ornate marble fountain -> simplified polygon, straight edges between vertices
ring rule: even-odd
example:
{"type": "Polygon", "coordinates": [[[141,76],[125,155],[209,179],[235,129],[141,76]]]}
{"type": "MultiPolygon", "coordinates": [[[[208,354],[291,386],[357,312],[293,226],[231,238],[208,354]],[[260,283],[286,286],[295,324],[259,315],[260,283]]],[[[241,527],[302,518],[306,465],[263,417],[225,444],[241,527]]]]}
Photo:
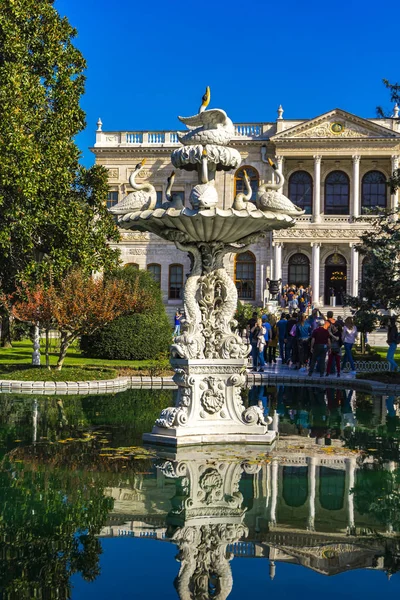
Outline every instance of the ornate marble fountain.
{"type": "MultiPolygon", "coordinates": [[[[198,115],[179,118],[189,130],[178,137],[183,146],[173,151],[171,161],[175,168],[198,172],[198,183],[193,187],[190,196],[191,209],[173,201],[170,194],[175,174],[170,176],[167,192],[167,201],[158,207],[156,192],[153,186],[147,183],[139,185],[134,181],[144,162],[138,163],[129,180],[134,191],[109,210],[116,216],[118,227],[150,232],[166,240],[174,242],[177,248],[189,254],[192,266],[184,290],[185,319],[182,333],[171,346],[171,363],[175,370],[175,380],[179,389],[176,406],[163,410],[151,433],[144,436],[146,442],[178,445],[236,442],[241,443],[270,443],[275,437],[275,432],[269,430],[260,406],[244,407],[240,391],[246,380],[246,366],[250,348],[235,330],[236,324],[234,317],[238,299],[236,287],[224,267],[224,256],[229,253],[243,253],[254,243],[271,231],[291,227],[296,223],[292,217],[303,213],[281,193],[282,179],[278,174],[278,183],[260,185],[255,204],[250,201],[252,193],[249,179],[245,173],[244,182],[246,192],[237,195],[231,208],[224,210],[218,208],[218,195],[215,185],[216,171],[237,169],[241,162],[240,153],[229,145],[234,133],[233,123],[222,109],[206,110],[210,100],[210,91],[207,87],[198,115]]],[[[274,162],[270,161],[271,168],[276,169],[274,162]]]]}

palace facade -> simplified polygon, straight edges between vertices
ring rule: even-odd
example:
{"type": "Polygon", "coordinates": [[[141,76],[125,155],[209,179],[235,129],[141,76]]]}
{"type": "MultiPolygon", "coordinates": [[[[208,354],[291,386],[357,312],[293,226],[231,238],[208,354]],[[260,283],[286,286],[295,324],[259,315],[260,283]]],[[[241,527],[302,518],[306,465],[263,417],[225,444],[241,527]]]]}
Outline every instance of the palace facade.
{"type": "MultiPolygon", "coordinates": [[[[362,261],[355,249],[361,231],[369,225],[364,222],[357,222],[356,218],[370,209],[381,207],[395,208],[398,204],[398,193],[391,194],[386,181],[399,166],[400,146],[400,126],[399,111],[396,105],[391,119],[365,119],[337,108],[310,120],[284,120],[282,106],[278,110],[278,117],[275,122],[235,124],[235,138],[230,143],[242,155],[242,166],[235,172],[216,172],[216,183],[220,208],[229,208],[243,185],[243,169],[248,172],[255,195],[258,185],[273,179],[272,171],[265,161],[270,156],[286,179],[282,192],[305,211],[293,228],[275,232],[267,239],[253,245],[247,253],[226,256],[226,268],[236,283],[240,300],[262,306],[267,294],[266,279],[282,279],[282,283],[311,285],[314,291],[314,304],[322,306],[328,304],[333,293],[339,305],[345,292],[356,296],[362,275],[362,261]]],[[[170,159],[171,152],[180,145],[175,131],[144,132],[104,131],[99,119],[93,151],[97,162],[109,170],[109,190],[108,205],[112,206],[130,191],[129,176],[140,159],[146,158],[146,163],[138,178],[139,183],[149,182],[155,187],[160,202],[164,201],[167,179],[172,170],[170,159]]],[[[161,286],[168,312],[172,315],[177,307],[182,307],[182,291],[186,274],[189,270],[189,259],[172,244],[147,233],[123,231],[120,246],[122,263],[151,271],[161,286]]],[[[179,195],[187,206],[191,188],[197,181],[197,173],[177,170],[172,195],[179,195]]]]}

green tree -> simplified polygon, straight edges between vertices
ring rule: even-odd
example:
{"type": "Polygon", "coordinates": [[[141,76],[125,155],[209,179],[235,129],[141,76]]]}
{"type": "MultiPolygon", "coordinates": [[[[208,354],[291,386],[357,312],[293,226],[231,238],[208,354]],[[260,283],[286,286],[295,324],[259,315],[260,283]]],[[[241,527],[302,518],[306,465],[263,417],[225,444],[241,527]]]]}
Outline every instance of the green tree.
{"type": "MultiPolygon", "coordinates": [[[[398,106],[400,103],[400,84],[396,82],[397,83],[390,83],[388,79],[383,79],[382,81],[385,87],[389,90],[391,103],[396,103],[398,106]]],[[[396,191],[400,186],[400,168],[395,170],[389,180],[390,188],[392,193],[396,191]]],[[[378,117],[383,118],[391,117],[392,113],[384,110],[381,106],[377,106],[377,113],[378,117]]]]}
{"type": "Polygon", "coordinates": [[[105,497],[101,479],[94,473],[80,473],[43,469],[39,466],[33,469],[6,457],[2,463],[0,473],[0,497],[1,503],[0,518],[0,550],[4,559],[0,567],[0,596],[12,600],[28,600],[35,597],[69,599],[71,593],[70,576],[79,572],[86,581],[93,581],[99,574],[99,557],[101,553],[101,546],[98,535],[113,505],[112,499],[105,497]]]}
{"type": "MultiPolygon", "coordinates": [[[[22,280],[34,279],[51,273],[57,283],[72,267],[80,266],[89,272],[112,268],[116,264],[118,253],[109,246],[108,242],[118,240],[118,232],[106,208],[107,170],[97,165],[87,170],[79,164],[80,153],[73,138],[85,127],[85,116],[79,104],[84,88],[86,63],[81,54],[71,43],[76,34],[66,18],[61,18],[53,5],[55,0],[2,0],[0,19],[0,284],[6,295],[14,292],[17,283],[22,280]]],[[[7,313],[3,311],[3,332],[7,333],[7,313]]]]}
{"type": "Polygon", "coordinates": [[[90,335],[83,335],[81,339],[81,349],[86,357],[127,360],[139,360],[157,358],[168,351],[172,338],[172,331],[170,322],[166,313],[162,298],[160,287],[149,272],[133,268],[128,266],[114,271],[107,276],[110,278],[121,279],[131,285],[133,289],[138,289],[144,298],[150,297],[153,302],[146,302],[141,309],[116,319],[111,323],[90,335]]]}
{"type": "MultiPolygon", "coordinates": [[[[373,325],[383,310],[391,310],[396,311],[400,310],[400,264],[398,258],[400,254],[400,223],[399,219],[400,211],[381,210],[374,218],[368,217],[368,227],[360,237],[360,242],[357,246],[358,252],[364,257],[363,270],[363,276],[359,288],[358,296],[348,296],[347,301],[350,306],[357,310],[357,319],[363,330],[367,332],[373,330],[373,325]]],[[[360,217],[360,221],[366,221],[365,217],[360,217]]]]}

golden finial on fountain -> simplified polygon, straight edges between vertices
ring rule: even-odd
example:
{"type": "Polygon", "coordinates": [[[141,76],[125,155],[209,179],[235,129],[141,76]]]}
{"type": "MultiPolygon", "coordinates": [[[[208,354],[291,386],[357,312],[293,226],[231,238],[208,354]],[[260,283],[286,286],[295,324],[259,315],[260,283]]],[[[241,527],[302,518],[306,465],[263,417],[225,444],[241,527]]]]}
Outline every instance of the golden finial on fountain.
{"type": "Polygon", "coordinates": [[[202,98],[202,103],[199,110],[199,113],[203,112],[206,109],[210,102],[211,96],[210,92],[210,88],[208,85],[206,88],[206,91],[202,98]]]}

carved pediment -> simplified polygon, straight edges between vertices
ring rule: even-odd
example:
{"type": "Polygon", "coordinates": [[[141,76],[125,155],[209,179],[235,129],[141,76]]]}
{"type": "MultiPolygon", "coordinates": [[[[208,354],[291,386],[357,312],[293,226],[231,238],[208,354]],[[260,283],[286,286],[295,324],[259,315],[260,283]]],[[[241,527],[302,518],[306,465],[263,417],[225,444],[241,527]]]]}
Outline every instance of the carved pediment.
{"type": "Polygon", "coordinates": [[[316,118],[306,121],[287,130],[281,132],[270,138],[275,142],[282,140],[318,140],[322,138],[333,139],[337,140],[353,138],[354,139],[375,139],[379,138],[386,139],[400,139],[400,134],[385,127],[346,112],[339,109],[335,109],[316,118]]]}

